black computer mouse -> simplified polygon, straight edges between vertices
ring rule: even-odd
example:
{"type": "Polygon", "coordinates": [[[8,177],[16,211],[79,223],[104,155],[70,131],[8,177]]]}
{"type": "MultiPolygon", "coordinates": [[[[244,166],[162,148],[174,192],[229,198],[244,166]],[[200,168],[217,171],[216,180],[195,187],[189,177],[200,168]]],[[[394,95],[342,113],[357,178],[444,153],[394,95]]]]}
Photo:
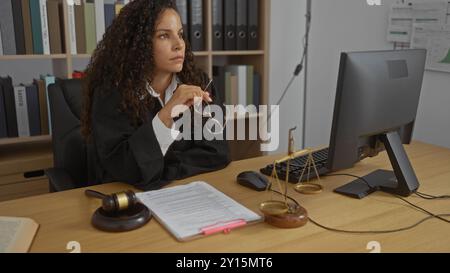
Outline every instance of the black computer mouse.
{"type": "Polygon", "coordinates": [[[259,173],[254,171],[246,171],[239,173],[237,177],[237,181],[239,184],[257,191],[262,191],[266,190],[267,186],[269,183],[268,179],[262,174],[259,173]]]}

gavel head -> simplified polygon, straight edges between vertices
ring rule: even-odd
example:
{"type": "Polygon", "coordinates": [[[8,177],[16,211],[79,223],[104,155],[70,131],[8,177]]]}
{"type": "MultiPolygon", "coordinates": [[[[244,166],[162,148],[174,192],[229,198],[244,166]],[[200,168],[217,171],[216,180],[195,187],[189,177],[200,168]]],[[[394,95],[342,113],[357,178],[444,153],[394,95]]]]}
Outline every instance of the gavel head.
{"type": "Polygon", "coordinates": [[[134,192],[130,191],[125,191],[127,192],[121,192],[108,195],[102,198],[102,207],[104,211],[109,212],[116,212],[123,211],[129,209],[131,209],[137,204],[138,200],[134,192]]]}

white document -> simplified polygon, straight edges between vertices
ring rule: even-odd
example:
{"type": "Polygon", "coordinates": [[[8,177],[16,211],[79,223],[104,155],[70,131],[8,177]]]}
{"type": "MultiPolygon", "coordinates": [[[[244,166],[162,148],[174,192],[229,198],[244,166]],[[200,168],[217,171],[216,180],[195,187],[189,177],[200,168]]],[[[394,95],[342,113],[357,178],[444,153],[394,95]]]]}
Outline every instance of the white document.
{"type": "Polygon", "coordinates": [[[413,19],[413,13],[412,6],[405,3],[394,3],[391,7],[389,18],[389,22],[387,40],[391,42],[409,42],[411,37],[411,30],[413,19]]]}
{"type": "Polygon", "coordinates": [[[436,1],[425,1],[423,2],[416,2],[412,3],[414,23],[424,23],[445,24],[446,22],[446,18],[448,6],[448,2],[446,1],[434,2],[436,1]]]}
{"type": "Polygon", "coordinates": [[[436,24],[414,24],[412,37],[411,44],[411,48],[420,48],[427,49],[426,69],[446,72],[450,72],[450,25],[436,24]]]}
{"type": "Polygon", "coordinates": [[[214,226],[231,222],[237,220],[243,220],[248,223],[263,220],[261,216],[243,206],[205,182],[201,181],[196,181],[186,185],[176,186],[159,190],[137,193],[137,198],[150,209],[158,221],[164,226],[179,240],[186,240],[202,234],[202,229],[209,226],[214,226]]]}
{"type": "Polygon", "coordinates": [[[450,23],[447,19],[450,6],[448,1],[423,1],[417,0],[415,1],[395,2],[392,4],[389,16],[389,21],[387,39],[390,42],[410,43],[412,35],[413,27],[413,23],[442,24],[450,23]]]}

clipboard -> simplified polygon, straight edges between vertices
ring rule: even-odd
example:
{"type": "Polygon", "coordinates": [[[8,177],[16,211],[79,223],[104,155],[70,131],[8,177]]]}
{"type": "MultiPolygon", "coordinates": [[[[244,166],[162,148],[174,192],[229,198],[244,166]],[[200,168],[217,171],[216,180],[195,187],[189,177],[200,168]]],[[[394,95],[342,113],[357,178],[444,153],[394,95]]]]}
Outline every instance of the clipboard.
{"type": "Polygon", "coordinates": [[[207,183],[203,181],[196,181],[185,185],[176,186],[163,189],[145,192],[141,193],[137,193],[137,197],[151,210],[156,220],[160,223],[179,241],[187,241],[219,233],[227,234],[236,229],[264,221],[264,217],[252,211],[207,183]]]}

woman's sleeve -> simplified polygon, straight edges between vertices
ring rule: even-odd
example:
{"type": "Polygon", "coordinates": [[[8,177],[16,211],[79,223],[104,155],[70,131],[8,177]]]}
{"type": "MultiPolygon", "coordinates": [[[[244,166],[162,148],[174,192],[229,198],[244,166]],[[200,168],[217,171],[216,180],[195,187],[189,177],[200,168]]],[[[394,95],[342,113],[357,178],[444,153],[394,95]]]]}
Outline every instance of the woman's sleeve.
{"type": "Polygon", "coordinates": [[[127,114],[121,112],[117,109],[120,101],[120,96],[118,92],[112,92],[105,95],[98,95],[94,100],[92,122],[92,131],[97,149],[97,154],[102,168],[108,172],[108,176],[113,178],[118,182],[123,182],[131,184],[138,188],[146,190],[160,187],[164,166],[164,162],[163,155],[153,129],[151,119],[137,128],[132,125],[127,114]]]}

